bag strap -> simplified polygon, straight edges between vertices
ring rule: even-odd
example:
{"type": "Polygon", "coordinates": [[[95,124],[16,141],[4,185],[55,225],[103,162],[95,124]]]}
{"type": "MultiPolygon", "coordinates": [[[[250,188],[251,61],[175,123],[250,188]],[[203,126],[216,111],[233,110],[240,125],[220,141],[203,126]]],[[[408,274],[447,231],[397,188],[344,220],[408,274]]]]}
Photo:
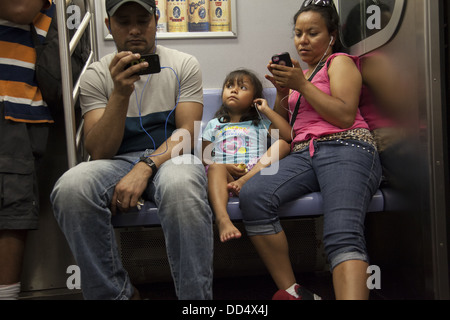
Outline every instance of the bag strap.
{"type": "Polygon", "coordinates": [[[36,65],[39,63],[41,54],[43,49],[43,43],[40,41],[39,36],[34,25],[32,24],[30,24],[30,30],[35,51],[36,51],[36,65]]]}
{"type": "MultiPolygon", "coordinates": [[[[296,107],[293,114],[290,125],[293,127],[296,121],[296,120],[299,110],[301,102],[302,95],[300,92],[300,95],[296,105],[296,107]]],[[[326,62],[321,62],[323,63],[319,64],[315,71],[313,73],[308,80],[310,83],[313,79],[322,68],[324,67],[325,63],[326,62]]]]}
{"type": "Polygon", "coordinates": [[[32,37],[33,43],[35,48],[39,46],[37,45],[40,45],[40,42],[38,37],[37,32],[35,28],[34,24],[31,23],[29,26],[30,26],[30,30],[32,37]]]}

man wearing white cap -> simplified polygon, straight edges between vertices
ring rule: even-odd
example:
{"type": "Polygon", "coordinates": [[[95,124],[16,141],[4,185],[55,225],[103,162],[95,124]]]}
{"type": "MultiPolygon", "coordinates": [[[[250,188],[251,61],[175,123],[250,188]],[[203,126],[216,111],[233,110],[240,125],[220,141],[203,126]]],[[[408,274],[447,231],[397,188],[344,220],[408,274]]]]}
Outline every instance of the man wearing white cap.
{"type": "Polygon", "coordinates": [[[164,233],[169,261],[178,299],[212,299],[212,270],[213,248],[212,213],[207,200],[205,172],[200,160],[190,154],[181,154],[178,144],[194,146],[194,121],[201,121],[203,104],[202,75],[198,61],[188,54],[156,45],[156,29],[158,18],[154,0],[121,1],[117,0],[106,0],[107,24],[117,46],[117,52],[106,56],[98,62],[91,65],[82,80],[80,100],[85,123],[84,132],[85,146],[93,161],[81,164],[65,173],[56,184],[51,196],[56,218],[67,239],[81,272],[82,289],[85,299],[131,299],[139,296],[120,260],[110,216],[120,211],[125,212],[137,206],[141,198],[154,201],[158,207],[158,213],[164,233]],[[139,62],[144,54],[156,54],[159,58],[161,70],[151,74],[139,75],[140,71],[148,67],[149,62],[139,62]],[[170,138],[176,130],[183,133],[183,138],[170,138]]]}

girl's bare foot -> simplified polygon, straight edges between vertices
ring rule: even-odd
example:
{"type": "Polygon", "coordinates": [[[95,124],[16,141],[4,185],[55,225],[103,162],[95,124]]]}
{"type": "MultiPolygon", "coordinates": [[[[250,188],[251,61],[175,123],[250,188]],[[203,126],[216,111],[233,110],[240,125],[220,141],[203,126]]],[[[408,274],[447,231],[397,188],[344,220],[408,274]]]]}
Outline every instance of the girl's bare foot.
{"type": "Polygon", "coordinates": [[[219,231],[219,234],[221,242],[226,242],[230,240],[237,239],[241,238],[242,235],[240,231],[234,226],[232,222],[228,219],[229,220],[219,222],[218,220],[217,223],[219,231]]]}
{"type": "Polygon", "coordinates": [[[239,196],[241,190],[245,183],[241,177],[240,179],[239,179],[228,184],[228,191],[235,195],[235,196],[239,196]]]}

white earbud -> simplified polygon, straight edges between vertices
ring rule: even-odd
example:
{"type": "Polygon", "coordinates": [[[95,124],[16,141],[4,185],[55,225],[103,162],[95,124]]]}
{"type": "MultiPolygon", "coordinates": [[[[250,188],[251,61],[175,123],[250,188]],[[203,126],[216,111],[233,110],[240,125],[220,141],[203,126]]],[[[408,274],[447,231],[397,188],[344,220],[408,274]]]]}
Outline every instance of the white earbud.
{"type": "Polygon", "coordinates": [[[333,42],[334,38],[334,36],[331,36],[330,44],[333,42]]]}

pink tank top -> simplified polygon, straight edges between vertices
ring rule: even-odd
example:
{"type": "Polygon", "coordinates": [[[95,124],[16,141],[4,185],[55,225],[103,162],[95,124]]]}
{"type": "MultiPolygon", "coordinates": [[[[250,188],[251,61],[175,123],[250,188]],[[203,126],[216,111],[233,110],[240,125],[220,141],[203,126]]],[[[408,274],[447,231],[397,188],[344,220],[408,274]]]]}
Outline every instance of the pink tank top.
{"type": "MultiPolygon", "coordinates": [[[[296,121],[294,125],[294,131],[295,137],[293,142],[293,146],[299,142],[310,141],[310,150],[311,158],[314,154],[314,140],[327,135],[338,133],[360,128],[369,129],[368,125],[362,116],[359,109],[358,109],[354,125],[348,129],[342,129],[335,126],[324,120],[315,110],[304,97],[302,97],[300,106],[296,121]]],[[[325,65],[316,75],[312,81],[315,86],[326,94],[331,95],[330,82],[328,74],[328,67],[333,59],[341,54],[349,57],[353,60],[360,71],[361,71],[360,61],[358,57],[352,56],[342,53],[338,53],[330,56],[325,65]]],[[[296,107],[300,94],[300,93],[294,90],[289,99],[289,106],[291,113],[291,117],[296,107]]]]}

